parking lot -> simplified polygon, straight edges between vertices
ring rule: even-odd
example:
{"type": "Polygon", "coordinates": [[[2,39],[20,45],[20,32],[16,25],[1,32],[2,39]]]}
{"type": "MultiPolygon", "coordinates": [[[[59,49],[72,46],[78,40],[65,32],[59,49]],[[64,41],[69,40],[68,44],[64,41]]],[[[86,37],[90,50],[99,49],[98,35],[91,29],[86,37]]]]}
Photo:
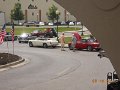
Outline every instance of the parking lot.
{"type": "MultiPolygon", "coordinates": [[[[76,52],[73,52],[71,51],[67,48],[64,49],[67,51],[61,51],[60,47],[53,48],[49,48],[33,47],[29,47],[28,44],[22,43],[18,43],[18,41],[15,41],[15,54],[19,55],[26,59],[27,63],[24,65],[18,66],[18,67],[6,70],[5,69],[1,72],[0,73],[0,90],[48,90],[106,90],[106,76],[108,72],[113,72],[114,70],[109,59],[104,57],[100,59],[97,55],[99,53],[97,52],[92,52],[76,50],[76,52]]],[[[3,52],[8,52],[12,53],[12,42],[10,41],[9,43],[8,41],[9,49],[7,49],[7,42],[3,43],[0,47],[0,51],[3,52]]]]}

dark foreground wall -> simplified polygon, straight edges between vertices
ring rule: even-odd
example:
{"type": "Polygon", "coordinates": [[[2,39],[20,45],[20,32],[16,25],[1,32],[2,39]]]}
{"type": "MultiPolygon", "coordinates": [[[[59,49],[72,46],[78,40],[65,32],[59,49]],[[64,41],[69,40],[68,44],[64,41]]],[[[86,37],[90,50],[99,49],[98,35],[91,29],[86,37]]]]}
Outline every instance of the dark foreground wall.
{"type": "Polygon", "coordinates": [[[107,52],[108,56],[110,59],[113,65],[119,76],[120,77],[120,44],[120,11],[120,0],[54,0],[66,9],[77,18],[77,20],[81,21],[91,32],[100,42],[102,44],[103,50],[104,48],[107,52]]]}

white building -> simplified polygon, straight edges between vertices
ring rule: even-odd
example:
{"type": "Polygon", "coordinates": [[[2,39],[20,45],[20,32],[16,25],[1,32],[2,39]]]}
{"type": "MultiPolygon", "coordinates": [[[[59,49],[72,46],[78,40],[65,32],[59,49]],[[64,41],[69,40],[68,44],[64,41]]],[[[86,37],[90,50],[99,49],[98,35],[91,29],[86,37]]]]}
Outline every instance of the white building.
{"type": "Polygon", "coordinates": [[[58,21],[67,21],[68,19],[72,21],[75,21],[75,17],[69,14],[68,13],[65,9],[52,0],[1,0],[0,3],[0,11],[5,12],[6,22],[11,22],[10,15],[12,9],[14,8],[15,4],[16,3],[20,3],[22,8],[23,14],[24,12],[25,17],[24,21],[42,21],[47,22],[49,21],[46,15],[47,11],[48,13],[49,6],[50,8],[53,4],[57,7],[61,14],[60,16],[60,20],[58,21]]]}

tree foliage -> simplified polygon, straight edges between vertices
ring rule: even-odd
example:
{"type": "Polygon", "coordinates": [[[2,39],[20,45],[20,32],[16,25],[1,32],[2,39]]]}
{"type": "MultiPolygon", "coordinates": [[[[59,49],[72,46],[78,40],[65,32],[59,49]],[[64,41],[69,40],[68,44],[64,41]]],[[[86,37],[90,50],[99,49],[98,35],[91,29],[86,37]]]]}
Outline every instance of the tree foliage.
{"type": "Polygon", "coordinates": [[[57,16],[56,11],[59,9],[54,5],[52,5],[49,9],[49,10],[46,14],[49,20],[51,20],[54,24],[55,19],[56,21],[58,17],[59,20],[60,16],[60,12],[57,16]]]}
{"type": "Polygon", "coordinates": [[[16,3],[13,10],[11,10],[11,19],[16,20],[18,20],[18,24],[20,19],[21,20],[25,19],[24,18],[24,15],[21,9],[21,4],[20,3],[16,3]]]}

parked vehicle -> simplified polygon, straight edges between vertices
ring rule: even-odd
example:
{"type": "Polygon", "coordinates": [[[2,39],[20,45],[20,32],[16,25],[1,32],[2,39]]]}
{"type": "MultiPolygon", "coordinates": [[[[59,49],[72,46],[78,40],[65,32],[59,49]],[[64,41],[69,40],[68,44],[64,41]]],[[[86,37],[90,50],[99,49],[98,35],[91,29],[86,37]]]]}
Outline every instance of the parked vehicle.
{"type": "MultiPolygon", "coordinates": [[[[81,36],[79,34],[75,33],[74,34],[77,39],[77,42],[75,48],[78,49],[87,49],[89,51],[93,51],[95,49],[97,51],[101,50],[100,49],[100,43],[96,40],[88,39],[84,39],[78,38],[81,36]]],[[[72,44],[70,41],[68,44],[69,49],[72,50],[73,49],[72,44]]]]}
{"type": "Polygon", "coordinates": [[[31,33],[32,36],[42,37],[46,37],[50,38],[57,37],[57,33],[55,28],[46,28],[46,30],[44,31],[39,30],[35,30],[32,32],[31,33]]]}
{"type": "Polygon", "coordinates": [[[81,22],[77,22],[76,25],[81,25],[81,22]]]}
{"type": "Polygon", "coordinates": [[[75,25],[74,22],[70,21],[72,22],[69,22],[69,25],[75,25]]]}
{"type": "Polygon", "coordinates": [[[37,36],[32,36],[28,33],[25,33],[21,34],[18,38],[18,42],[20,43],[25,42],[23,43],[28,43],[29,40],[37,38],[35,37],[37,36]]]}
{"type": "Polygon", "coordinates": [[[38,38],[40,37],[36,38],[35,40],[29,40],[29,45],[30,47],[37,46],[41,46],[45,48],[48,48],[50,46],[54,47],[53,48],[57,46],[58,44],[58,40],[57,42],[56,38],[38,38]]]}
{"type": "Polygon", "coordinates": [[[47,28],[44,33],[45,33],[45,37],[54,38],[52,37],[57,37],[57,33],[55,28],[47,28]]]}
{"type": "Polygon", "coordinates": [[[21,22],[20,21],[19,26],[23,26],[25,24],[21,22]]]}
{"type": "MultiPolygon", "coordinates": [[[[4,38],[4,41],[12,41],[12,36],[10,32],[7,32],[4,38]]],[[[14,41],[17,40],[17,36],[15,34],[14,37],[14,41]]]]}
{"type": "Polygon", "coordinates": [[[26,27],[33,26],[39,27],[39,23],[37,23],[33,21],[29,22],[24,23],[24,24],[26,27]]]}
{"type": "Polygon", "coordinates": [[[43,36],[46,34],[40,30],[35,30],[32,32],[31,33],[32,36],[38,36],[36,37],[43,36]]]}
{"type": "Polygon", "coordinates": [[[55,24],[51,22],[48,22],[49,27],[50,26],[53,26],[55,24]]]}
{"type": "Polygon", "coordinates": [[[54,25],[61,25],[61,22],[54,22],[54,25]]]}
{"type": "Polygon", "coordinates": [[[61,25],[66,25],[66,23],[67,22],[63,21],[62,20],[61,25]]]}
{"type": "Polygon", "coordinates": [[[40,27],[41,26],[44,26],[46,24],[43,22],[39,22],[40,27]]]}

